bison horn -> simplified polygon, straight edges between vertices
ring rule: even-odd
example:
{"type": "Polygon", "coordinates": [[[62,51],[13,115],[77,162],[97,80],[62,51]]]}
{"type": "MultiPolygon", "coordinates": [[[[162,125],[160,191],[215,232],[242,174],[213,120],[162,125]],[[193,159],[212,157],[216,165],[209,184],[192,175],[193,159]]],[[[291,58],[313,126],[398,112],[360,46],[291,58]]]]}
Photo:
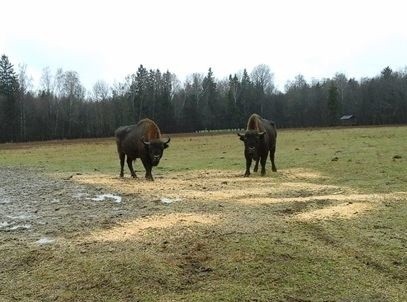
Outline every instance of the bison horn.
{"type": "Polygon", "coordinates": [[[167,140],[168,141],[163,141],[164,144],[168,144],[170,142],[171,138],[169,136],[167,140]]]}
{"type": "Polygon", "coordinates": [[[239,137],[241,141],[245,141],[245,135],[240,133],[237,133],[237,134],[239,137]]]}
{"type": "Polygon", "coordinates": [[[144,136],[142,137],[140,138],[142,139],[140,139],[143,144],[147,146],[150,145],[150,142],[144,140],[144,136]]]}

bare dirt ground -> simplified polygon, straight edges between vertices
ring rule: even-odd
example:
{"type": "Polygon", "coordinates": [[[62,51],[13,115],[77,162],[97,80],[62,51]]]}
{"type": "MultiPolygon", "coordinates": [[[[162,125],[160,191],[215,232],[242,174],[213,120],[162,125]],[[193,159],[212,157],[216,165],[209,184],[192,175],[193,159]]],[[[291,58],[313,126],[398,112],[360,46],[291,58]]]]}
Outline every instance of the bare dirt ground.
{"type": "Polygon", "coordinates": [[[102,174],[62,176],[58,175],[47,175],[37,170],[0,168],[0,244],[20,242],[26,244],[49,244],[78,239],[78,234],[82,235],[81,240],[125,240],[131,237],[140,236],[147,230],[167,228],[175,225],[214,224],[227,221],[231,222],[230,229],[244,223],[238,221],[244,206],[257,207],[267,207],[275,215],[291,220],[307,221],[322,219],[349,219],[379,209],[387,202],[406,198],[406,193],[376,194],[359,194],[348,188],[324,184],[324,177],[315,172],[296,169],[279,171],[278,181],[271,175],[263,178],[255,174],[246,179],[238,172],[209,170],[157,175],[155,183],[142,179],[120,178],[115,176],[102,174]]]}
{"type": "Polygon", "coordinates": [[[47,176],[40,171],[15,168],[0,168],[0,241],[15,240],[26,240],[32,242],[44,242],[53,241],[60,236],[69,236],[69,233],[93,228],[96,222],[100,224],[122,215],[127,211],[117,203],[115,199],[109,198],[109,202],[96,200],[99,195],[103,194],[103,189],[99,187],[94,187],[78,184],[69,180],[47,176]]]}

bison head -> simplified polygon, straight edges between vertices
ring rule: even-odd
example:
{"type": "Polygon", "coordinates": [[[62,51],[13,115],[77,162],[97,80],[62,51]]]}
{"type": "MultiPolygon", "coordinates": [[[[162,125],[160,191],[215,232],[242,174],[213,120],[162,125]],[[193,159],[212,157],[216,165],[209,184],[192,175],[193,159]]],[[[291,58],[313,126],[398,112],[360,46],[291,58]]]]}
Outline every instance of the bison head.
{"type": "Polygon", "coordinates": [[[258,159],[258,151],[260,147],[260,143],[262,142],[265,132],[259,132],[256,130],[247,130],[244,134],[238,133],[237,133],[241,140],[244,142],[245,146],[245,154],[254,159],[258,159]]]}
{"type": "Polygon", "coordinates": [[[170,142],[170,138],[169,138],[165,141],[164,141],[160,139],[154,139],[150,141],[144,141],[144,138],[142,138],[142,141],[145,146],[148,156],[151,162],[152,166],[157,166],[163,154],[163,150],[169,147],[168,143],[170,142]]]}

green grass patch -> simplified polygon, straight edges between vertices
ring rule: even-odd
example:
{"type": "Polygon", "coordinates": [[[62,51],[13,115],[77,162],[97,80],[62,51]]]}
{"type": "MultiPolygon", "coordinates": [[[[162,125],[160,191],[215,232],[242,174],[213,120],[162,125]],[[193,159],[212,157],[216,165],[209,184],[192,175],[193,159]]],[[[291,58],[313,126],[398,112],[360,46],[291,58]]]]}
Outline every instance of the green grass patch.
{"type": "MultiPolygon", "coordinates": [[[[370,192],[390,192],[404,189],[407,182],[407,127],[374,127],[366,128],[315,129],[307,130],[281,130],[278,135],[276,157],[277,169],[301,168],[319,172],[328,177],[328,183],[350,186],[370,192]]],[[[105,139],[60,141],[37,143],[6,144],[0,145],[0,166],[23,166],[41,168],[49,172],[84,173],[98,172],[116,175],[120,169],[114,138],[105,139]]],[[[244,171],[243,144],[235,134],[174,137],[165,153],[159,166],[153,170],[163,174],[167,172],[209,169],[244,171]]],[[[137,171],[144,171],[141,162],[137,160],[135,165],[137,171]]],[[[270,171],[270,161],[266,164],[270,171]]]]}

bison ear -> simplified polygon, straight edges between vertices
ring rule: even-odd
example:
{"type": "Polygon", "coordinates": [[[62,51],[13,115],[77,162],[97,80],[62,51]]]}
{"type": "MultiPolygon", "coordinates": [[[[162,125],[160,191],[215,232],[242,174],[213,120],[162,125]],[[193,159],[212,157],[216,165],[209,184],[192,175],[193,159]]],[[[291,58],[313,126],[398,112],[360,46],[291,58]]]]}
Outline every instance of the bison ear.
{"type": "Polygon", "coordinates": [[[240,133],[237,133],[238,137],[239,135],[240,140],[244,141],[245,139],[245,135],[240,133]]]}

